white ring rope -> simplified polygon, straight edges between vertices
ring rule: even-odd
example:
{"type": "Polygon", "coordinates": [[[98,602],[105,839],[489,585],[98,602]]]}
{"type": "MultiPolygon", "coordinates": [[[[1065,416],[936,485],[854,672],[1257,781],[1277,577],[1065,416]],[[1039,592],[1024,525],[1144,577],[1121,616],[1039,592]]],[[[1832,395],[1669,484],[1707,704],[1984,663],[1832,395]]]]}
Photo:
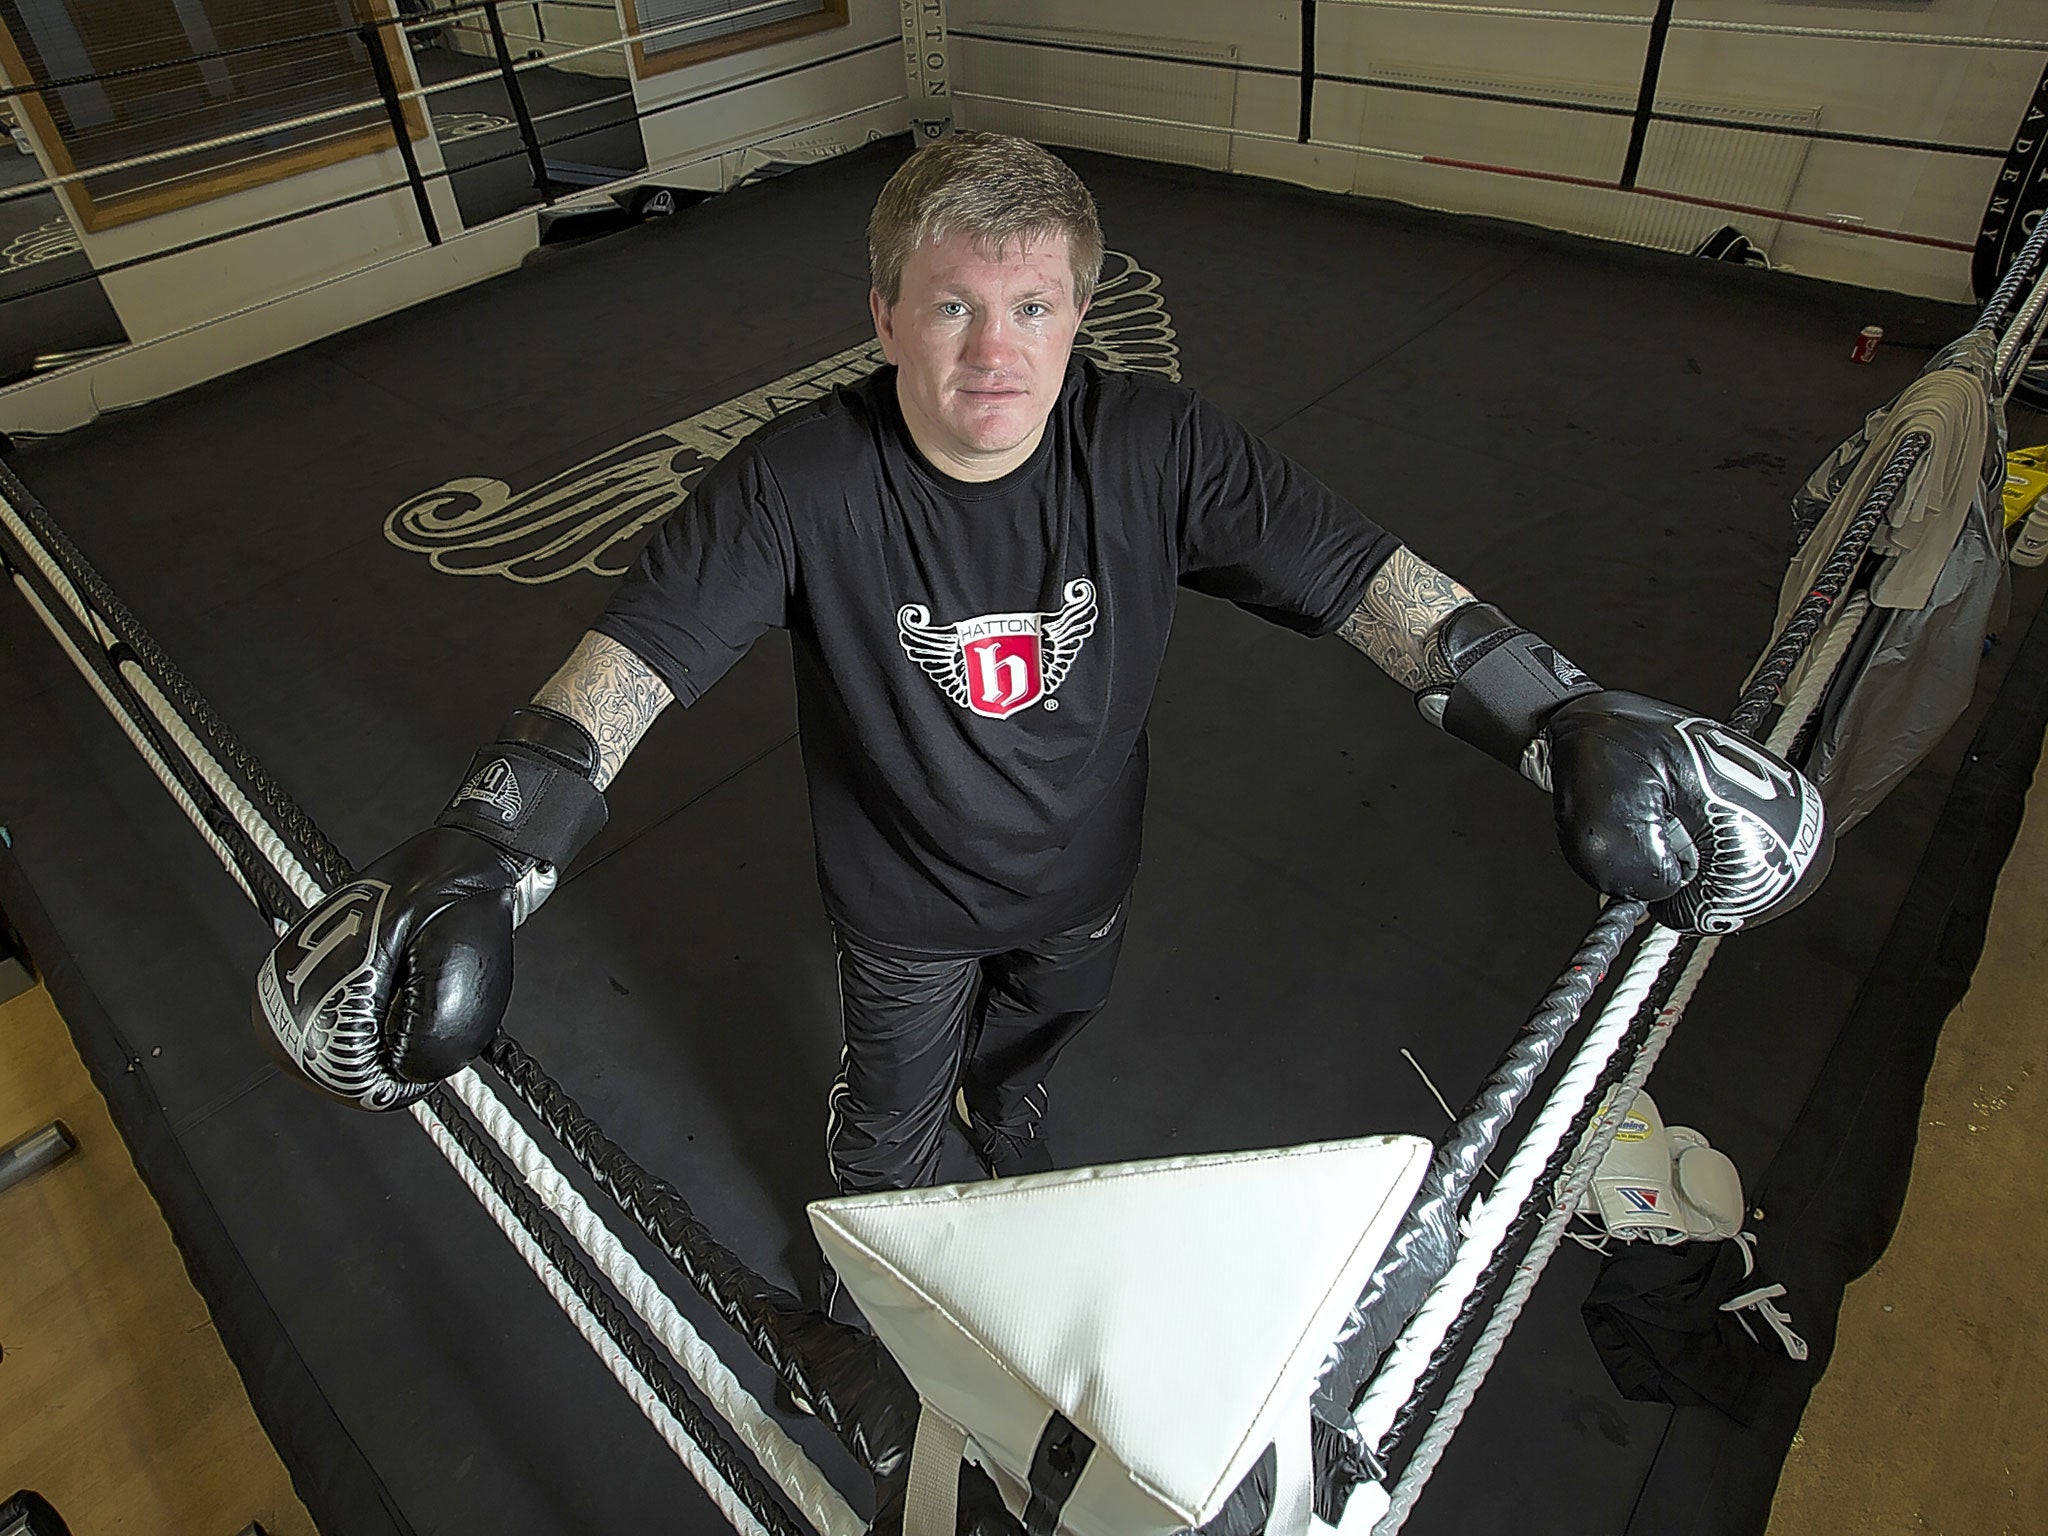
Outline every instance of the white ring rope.
{"type": "Polygon", "coordinates": [[[1423,1305],[1401,1331],[1354,1413],[1354,1422],[1368,1445],[1376,1446],[1412,1393],[1427,1364],[1522,1207],[1534,1193],[1551,1154],[1568,1132],[1571,1122],[1594,1093],[1599,1076],[1668,961],[1680,936],[1668,928],[1650,925],[1628,967],[1567,1068],[1489,1193],[1474,1198],[1459,1222],[1463,1235],[1452,1268],[1432,1286],[1423,1305]]]}
{"type": "Polygon", "coordinates": [[[524,1180],[659,1339],[822,1536],[862,1536],[868,1527],[775,1420],[766,1412],[603,1221],[472,1068],[466,1068],[447,1081],[524,1180]]]}
{"type": "MultiPolygon", "coordinates": [[[[412,246],[287,292],[267,297],[220,315],[212,316],[87,359],[0,386],[0,398],[170,342],[324,290],[417,256],[423,247],[412,246]]],[[[780,131],[765,139],[753,138],[727,144],[688,158],[611,180],[599,186],[557,200],[551,207],[560,211],[599,201],[616,191],[636,186],[742,149],[772,142],[787,135],[780,131]]],[[[532,218],[536,210],[528,206],[445,235],[440,248],[532,218]]],[[[808,120],[785,131],[789,134],[811,131],[899,103],[904,99],[895,95],[817,120],[808,120]]],[[[389,190],[395,193],[405,190],[402,184],[389,190]]]]}
{"type": "MultiPolygon", "coordinates": [[[[1392,1536],[1399,1531],[1490,1368],[1580,1203],[1638,1088],[1642,1086],[1686,1008],[1721,941],[1715,936],[1702,940],[1681,972],[1671,998],[1659,1011],[1653,1031],[1601,1117],[1586,1134],[1542,1224],[1467,1359],[1394,1488],[1388,1510],[1373,1528],[1374,1536],[1392,1536]]],[[[1777,753],[1788,750],[1817,708],[1870,609],[1869,598],[1861,591],[1849,595],[1815,647],[1813,665],[1784,705],[1765,745],[1777,753]]],[[[1454,1318],[1501,1239],[1495,1236],[1473,1266],[1466,1262],[1500,1197],[1498,1184],[1476,1219],[1469,1220],[1452,1275],[1470,1275],[1461,1293],[1446,1305],[1454,1318]]],[[[1375,1448],[1413,1385],[1417,1370],[1400,1398],[1376,1403],[1381,1377],[1376,1376],[1355,1420],[1375,1448]]],[[[1551,1117],[1549,1101],[1510,1163],[1508,1178],[1551,1117]]],[[[1591,1035],[1552,1098],[1565,1094],[1593,1046],[1591,1035]]],[[[1536,1162],[1539,1170],[1563,1140],[1561,1129],[1550,1135],[1536,1162]]],[[[1654,927],[1637,952],[1636,962],[1669,930],[1654,927]]],[[[1619,1042],[1611,1038],[1591,1073],[1597,1077],[1619,1042]]],[[[1385,1375],[1410,1339],[1405,1329],[1381,1374],[1385,1375]]],[[[1448,1275],[1424,1306],[1427,1313],[1452,1284],[1448,1275]]],[[[1620,988],[1594,1029],[1598,1033],[1620,998],[1620,988]]],[[[1441,1330],[1420,1357],[1424,1361],[1442,1337],[1441,1330]]],[[[1580,1092],[1573,1112],[1589,1094],[1580,1092]]]]}
{"type": "Polygon", "coordinates": [[[424,1100],[409,1105],[410,1112],[584,1338],[733,1528],[744,1536],[768,1536],[767,1530],[710,1462],[533,1239],[424,1100]]]}
{"type": "Polygon", "coordinates": [[[260,912],[261,906],[235,858],[150,741],[120,705],[68,633],[26,579],[17,572],[14,583],[74,665],[98,695],[146,763],[204,839],[247,898],[260,912]]]}
{"type": "Polygon", "coordinates": [[[2039,340],[2037,327],[2044,305],[2048,305],[2048,273],[2037,279],[2023,306],[1997,347],[1994,366],[1996,378],[2005,382],[2005,395],[2001,398],[2008,398],[2026,364],[2022,359],[2016,368],[2013,362],[2024,353],[2030,356],[2033,345],[2039,340]]]}
{"type": "Polygon", "coordinates": [[[165,697],[137,660],[123,660],[119,669],[124,680],[140,696],[151,713],[293,893],[310,907],[323,897],[326,891],[263,817],[165,697]]]}
{"type": "MultiPolygon", "coordinates": [[[[150,714],[167,733],[292,892],[310,907],[326,893],[251,803],[135,660],[119,662],[120,675],[142,698],[150,714]]],[[[0,494],[0,521],[79,620],[110,653],[116,638],[4,496],[0,494]]],[[[104,695],[104,686],[81,655],[73,657],[104,695]]],[[[238,865],[232,870],[239,884],[255,900],[238,865]]],[[[210,840],[219,841],[201,816],[198,823],[210,840]]],[[[52,627],[68,650],[72,644],[67,633],[52,627]]],[[[227,856],[224,844],[215,851],[227,856]]],[[[142,741],[131,729],[131,739],[142,741]]],[[[196,805],[187,814],[198,815],[196,805]]],[[[184,795],[181,784],[174,793],[184,795]]]]}
{"type": "MultiPolygon", "coordinates": [[[[509,1125],[524,1143],[525,1155],[514,1160],[522,1177],[553,1209],[558,1198],[581,1207],[582,1219],[570,1229],[585,1251],[602,1263],[601,1247],[615,1252],[625,1263],[605,1271],[635,1308],[660,1334],[663,1342],[721,1416],[735,1429],[769,1474],[824,1536],[857,1536],[866,1528],[819,1470],[770,1417],[695,1332],[591,1210],[474,1072],[464,1071],[470,1082],[459,1086],[466,1103],[503,1146],[512,1138],[500,1130],[509,1125]],[[673,1316],[675,1327],[665,1327],[657,1321],[664,1309],[673,1316]],[[602,1242],[593,1234],[603,1232],[602,1242]]],[[[150,767],[250,901],[260,907],[233,855],[137,724],[127,705],[111,692],[25,578],[17,574],[17,586],[150,767]]],[[[0,520],[31,560],[54,581],[67,600],[100,632],[102,627],[32,531],[0,495],[0,520]]],[[[257,808],[237,792],[233,815],[250,837],[281,842],[257,808]]],[[[210,752],[202,750],[203,762],[193,761],[194,768],[207,776],[210,787],[216,776],[226,780],[210,752]]],[[[607,1351],[616,1356],[617,1348],[607,1337],[603,1348],[593,1342],[592,1348],[619,1374],[607,1351]]],[[[187,727],[173,735],[182,750],[199,741],[187,727]]],[[[481,1201],[485,1198],[458,1163],[455,1169],[481,1201]]],[[[315,901],[325,890],[308,874],[315,901]]],[[[174,707],[165,699],[162,707],[184,726],[174,707]]],[[[589,1338],[580,1317],[564,1303],[578,1327],[589,1338]]],[[[749,1514],[746,1530],[764,1532],[749,1514]]],[[[417,1119],[423,1105],[412,1105],[417,1119]]],[[[656,1422],[666,1441],[669,1432],[656,1422]]],[[[558,1282],[547,1282],[552,1294],[558,1282]]]]}
{"type": "MultiPolygon", "coordinates": [[[[2022,51],[2048,51],[2048,41],[1884,30],[1852,30],[1768,23],[1671,17],[1667,23],[1670,30],[1726,32],[1836,40],[1931,45],[2022,51]]],[[[1650,26],[1655,18],[1645,15],[1597,13],[1555,10],[1528,10],[1506,6],[1448,3],[1444,0],[1324,0],[1328,3],[1367,9],[1426,12],[1453,15],[1465,14],[1530,21],[1650,26]]]]}
{"type": "MultiPolygon", "coordinates": [[[[0,203],[99,177],[107,176],[350,117],[388,110],[388,100],[382,94],[298,117],[200,140],[18,185],[0,191],[0,203]]],[[[775,8],[784,0],[763,0],[757,4],[709,17],[670,23],[599,43],[557,53],[545,59],[514,64],[514,70],[538,68],[656,38],[775,8]]],[[[502,70],[490,69],[442,82],[394,91],[391,100],[412,102],[469,85],[502,79],[502,70]]]]}

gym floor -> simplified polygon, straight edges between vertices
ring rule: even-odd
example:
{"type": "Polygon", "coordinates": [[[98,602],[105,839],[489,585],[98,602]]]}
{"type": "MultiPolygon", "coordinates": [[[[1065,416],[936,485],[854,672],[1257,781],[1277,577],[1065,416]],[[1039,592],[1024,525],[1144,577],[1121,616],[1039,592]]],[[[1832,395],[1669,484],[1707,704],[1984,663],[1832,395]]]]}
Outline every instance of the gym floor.
{"type": "MultiPolygon", "coordinates": [[[[543,250],[523,271],[18,453],[14,466],[224,717],[350,857],[363,861],[430,818],[473,745],[565,655],[643,530],[730,436],[867,340],[861,229],[900,142],[790,174],[576,250],[543,250]]],[[[1611,684],[1723,710],[1767,632],[1788,548],[1787,499],[1804,474],[1971,319],[1964,309],[1198,172],[1076,154],[1119,257],[1088,343],[1118,364],[1176,372],[1611,684]],[[1848,344],[1871,321],[1890,338],[1874,366],[1851,365],[1848,344]]],[[[273,1074],[240,1022],[266,933],[20,604],[0,605],[10,852],[4,890],[91,1062],[127,1061],[215,1223],[187,1252],[239,1268],[276,1325],[258,1397],[292,1371],[414,1529],[503,1532],[721,1527],[415,1132],[323,1106],[273,1074]]],[[[1208,600],[1186,598],[1154,713],[1155,784],[1126,964],[1112,1008],[1064,1062],[1051,1113],[1062,1158],[1081,1162],[1442,1126],[1405,1047],[1454,1101],[1470,1092],[1591,918],[1592,900],[1555,857],[1540,796],[1431,729],[1347,647],[1308,644],[1208,600]]],[[[658,726],[614,791],[612,826],[522,939],[512,1030],[629,1149],[684,1188],[714,1229],[775,1278],[806,1272],[801,1204],[825,1192],[821,1097],[836,1057],[829,944],[813,888],[784,644],[773,636],[687,716],[658,726]]],[[[1952,876],[1957,790],[1991,758],[2029,776],[2041,745],[1973,753],[1987,731],[2038,717],[2040,573],[2024,573],[1970,717],[1843,849],[1826,892],[1794,917],[1730,946],[1657,1072],[1659,1103],[1729,1152],[1755,1191],[1813,1184],[1800,1128],[1816,1097],[1855,1091],[1856,1032],[1903,1002],[1864,983],[1948,932],[1916,919],[1931,870],[1952,876]]],[[[1616,1397],[1576,1314],[1598,1259],[1562,1253],[1409,1528],[1422,1533],[1665,1531],[1654,1510],[1759,1508],[1799,1413],[1719,1440],[1686,1414],[1616,1397]],[[1670,1487],[1680,1442],[1699,1434],[1720,1469],[1670,1487]]],[[[1801,1327],[1825,1355],[1836,1294],[1767,1223],[1801,1327]]],[[[1913,1109],[1866,1171],[1904,1178],[1913,1109]]]]}

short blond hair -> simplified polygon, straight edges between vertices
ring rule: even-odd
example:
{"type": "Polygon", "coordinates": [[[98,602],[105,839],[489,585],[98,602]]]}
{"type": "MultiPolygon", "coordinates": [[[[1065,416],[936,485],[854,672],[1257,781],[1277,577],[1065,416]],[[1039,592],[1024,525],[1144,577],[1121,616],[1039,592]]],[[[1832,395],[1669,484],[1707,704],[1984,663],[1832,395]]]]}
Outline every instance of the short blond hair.
{"type": "Polygon", "coordinates": [[[978,246],[995,253],[1027,239],[1066,235],[1076,308],[1085,308],[1099,277],[1103,258],[1103,241],[1094,200],[1073,169],[1038,145],[1014,136],[982,132],[958,132],[920,147],[893,175],[878,198],[868,226],[871,284],[888,307],[898,302],[904,266],[918,247],[965,233],[978,246]]]}

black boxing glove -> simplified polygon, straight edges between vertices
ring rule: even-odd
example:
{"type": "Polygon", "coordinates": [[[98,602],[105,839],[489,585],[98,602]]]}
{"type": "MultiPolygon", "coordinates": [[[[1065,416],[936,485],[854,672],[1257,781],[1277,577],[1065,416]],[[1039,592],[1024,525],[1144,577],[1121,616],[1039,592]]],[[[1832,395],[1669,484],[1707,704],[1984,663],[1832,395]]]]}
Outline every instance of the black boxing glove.
{"type": "Polygon", "coordinates": [[[512,929],[545,899],[563,869],[604,825],[607,807],[595,781],[599,760],[597,744],[580,724],[551,710],[530,706],[513,711],[498,741],[477,754],[460,788],[435,825],[382,856],[317,904],[278,941],[257,974],[254,1016],[259,1037],[272,1053],[316,1087],[362,1109],[383,1110],[408,1105],[483,1051],[498,1030],[512,987],[512,929]]]}
{"type": "Polygon", "coordinates": [[[1489,604],[1463,604],[1440,623],[1432,639],[1454,682],[1418,693],[1418,706],[1446,730],[1551,788],[1560,846],[1575,872],[1604,893],[1646,901],[1653,919],[1680,932],[1723,934],[1779,916],[1812,894],[1831,864],[1832,842],[1818,789],[1779,757],[1724,725],[1642,696],[1602,689],[1550,645],[1514,625],[1489,604]]]}

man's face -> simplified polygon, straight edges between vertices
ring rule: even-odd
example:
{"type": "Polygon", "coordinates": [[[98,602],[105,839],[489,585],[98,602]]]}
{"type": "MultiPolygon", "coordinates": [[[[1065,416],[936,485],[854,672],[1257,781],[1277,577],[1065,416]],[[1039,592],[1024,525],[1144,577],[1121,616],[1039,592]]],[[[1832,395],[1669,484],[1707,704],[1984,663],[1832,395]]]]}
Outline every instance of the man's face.
{"type": "Polygon", "coordinates": [[[962,234],[917,248],[903,270],[897,303],[891,308],[871,290],[871,309],[886,358],[898,368],[897,395],[919,449],[943,472],[967,481],[993,479],[1025,461],[1036,447],[1055,403],[1083,312],[1074,304],[1067,238],[1062,234],[990,253],[962,234]]]}

